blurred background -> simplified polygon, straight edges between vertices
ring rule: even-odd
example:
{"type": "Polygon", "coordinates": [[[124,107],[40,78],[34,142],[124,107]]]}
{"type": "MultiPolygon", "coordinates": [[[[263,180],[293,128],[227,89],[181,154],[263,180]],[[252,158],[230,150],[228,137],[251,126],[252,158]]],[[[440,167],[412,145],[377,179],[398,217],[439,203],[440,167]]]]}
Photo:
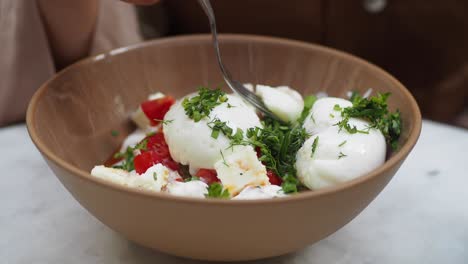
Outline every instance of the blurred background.
{"type": "MultiPolygon", "coordinates": [[[[441,1],[436,0],[255,0],[211,0],[217,17],[219,32],[224,33],[245,33],[275,36],[317,43],[349,52],[380,66],[395,76],[408,87],[418,102],[424,117],[430,119],[468,128],[468,1],[452,0],[441,1]]],[[[209,27],[205,15],[195,0],[161,0],[156,5],[137,8],[142,34],[147,39],[182,34],[209,33],[209,27]]]]}

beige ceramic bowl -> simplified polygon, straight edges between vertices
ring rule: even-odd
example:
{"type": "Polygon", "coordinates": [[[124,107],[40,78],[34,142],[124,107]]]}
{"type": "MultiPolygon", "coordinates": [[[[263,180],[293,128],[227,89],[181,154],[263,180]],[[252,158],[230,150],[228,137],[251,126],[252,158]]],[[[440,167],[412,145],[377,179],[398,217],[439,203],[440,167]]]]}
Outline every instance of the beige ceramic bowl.
{"type": "Polygon", "coordinates": [[[344,97],[349,90],[366,91],[370,86],[376,91],[392,93],[389,103],[392,109],[398,108],[402,111],[403,131],[400,150],[391,154],[384,165],[362,177],[338,186],[313,192],[309,191],[279,199],[248,201],[209,200],[184,198],[126,188],[90,176],[89,171],[96,164],[100,164],[118,147],[124,136],[133,129],[127,116],[151,93],[158,91],[180,97],[202,85],[217,86],[223,83],[218,69],[209,35],[201,35],[162,39],[112,51],[80,62],[62,71],[40,88],[30,103],[27,120],[30,136],[57,177],[80,204],[103,223],[136,243],[178,256],[208,260],[249,260],[282,255],[302,248],[320,240],[336,231],[358,215],[379,193],[391,179],[416,143],[421,127],[420,112],[414,99],[401,83],[381,69],[353,56],[334,50],[306,43],[274,38],[239,35],[222,36],[222,50],[224,58],[234,76],[244,82],[292,86],[305,95],[323,91],[333,96],[344,97]],[[111,136],[111,130],[120,130],[122,135],[116,138],[111,136]]]}

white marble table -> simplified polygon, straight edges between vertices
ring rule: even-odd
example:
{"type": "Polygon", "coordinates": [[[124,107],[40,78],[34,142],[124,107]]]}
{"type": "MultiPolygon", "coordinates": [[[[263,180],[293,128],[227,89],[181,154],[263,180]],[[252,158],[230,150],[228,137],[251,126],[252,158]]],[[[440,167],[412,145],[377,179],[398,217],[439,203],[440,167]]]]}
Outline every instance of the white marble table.
{"type": "MultiPolygon", "coordinates": [[[[432,264],[439,263],[468,264],[468,131],[431,122],[425,120],[419,142],[399,172],[388,186],[366,210],[349,224],[328,238],[299,252],[286,256],[252,263],[313,263],[394,264],[419,263],[432,264]]],[[[144,248],[126,240],[99,222],[84,210],[66,191],[48,168],[31,142],[24,125],[0,129],[0,166],[3,170],[0,186],[0,263],[50,264],[99,263],[203,263],[174,257],[144,248]]]]}

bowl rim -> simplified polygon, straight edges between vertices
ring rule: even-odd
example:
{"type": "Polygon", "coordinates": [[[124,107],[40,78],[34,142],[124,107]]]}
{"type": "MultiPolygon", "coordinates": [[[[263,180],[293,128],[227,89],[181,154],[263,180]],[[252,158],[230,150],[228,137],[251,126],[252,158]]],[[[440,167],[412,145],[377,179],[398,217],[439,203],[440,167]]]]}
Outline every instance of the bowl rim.
{"type": "Polygon", "coordinates": [[[147,41],[119,48],[80,60],[60,71],[40,86],[31,99],[27,110],[26,121],[28,132],[32,140],[42,155],[59,167],[63,168],[74,177],[77,176],[83,180],[108,188],[131,195],[137,195],[147,198],[157,198],[172,202],[198,204],[208,204],[234,206],[243,205],[257,205],[274,204],[305,200],[316,197],[332,195],[338,192],[346,190],[369,181],[394,167],[407,156],[415,145],[419,137],[422,125],[422,119],[420,111],[415,99],[405,86],[394,77],[378,66],[348,53],[320,45],[296,40],[267,36],[243,34],[220,34],[220,41],[241,42],[247,41],[260,42],[265,42],[296,47],[304,49],[312,49],[335,56],[341,57],[359,64],[372,68],[393,82],[410,102],[411,115],[414,122],[406,143],[400,148],[398,152],[379,167],[364,175],[337,185],[313,191],[307,191],[280,198],[249,200],[231,200],[211,198],[206,199],[178,196],[128,187],[94,177],[87,171],[81,169],[67,162],[52,152],[37,134],[34,122],[37,104],[48,89],[49,85],[62,75],[78,67],[126,52],[150,46],[166,44],[196,41],[201,42],[211,41],[211,34],[194,34],[180,36],[168,37],[147,41]]]}

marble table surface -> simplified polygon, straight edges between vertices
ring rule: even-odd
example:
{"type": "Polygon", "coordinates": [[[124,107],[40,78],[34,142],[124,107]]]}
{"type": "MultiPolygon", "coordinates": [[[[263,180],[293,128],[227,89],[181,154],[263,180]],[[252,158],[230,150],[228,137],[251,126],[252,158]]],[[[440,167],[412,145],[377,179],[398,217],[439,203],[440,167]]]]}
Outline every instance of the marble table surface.
{"type": "MultiPolygon", "coordinates": [[[[459,264],[468,263],[468,131],[424,120],[421,137],[416,147],[395,177],[381,194],[353,221],[331,236],[298,252],[285,256],[251,263],[316,263],[391,264],[422,263],[429,264],[442,263],[459,264]]],[[[102,224],[82,208],[63,187],[51,172],[30,140],[24,124],[0,129],[0,167],[4,169],[0,186],[0,263],[50,264],[99,263],[204,263],[174,257],[145,248],[128,241],[102,224]]]]}

